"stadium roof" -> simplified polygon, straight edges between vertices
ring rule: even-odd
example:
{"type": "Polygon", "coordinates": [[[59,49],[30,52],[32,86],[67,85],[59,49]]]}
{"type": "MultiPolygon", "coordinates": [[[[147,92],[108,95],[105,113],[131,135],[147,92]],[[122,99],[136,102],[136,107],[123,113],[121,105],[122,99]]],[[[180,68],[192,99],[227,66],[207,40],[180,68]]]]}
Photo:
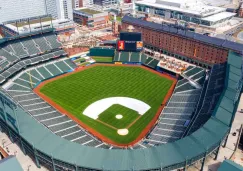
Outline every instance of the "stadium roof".
{"type": "Polygon", "coordinates": [[[22,167],[21,166],[15,156],[10,156],[1,160],[0,161],[0,170],[3,171],[23,171],[22,167]]]}
{"type": "Polygon", "coordinates": [[[144,149],[128,150],[117,149],[111,150],[84,146],[64,139],[54,134],[47,128],[40,124],[21,109],[19,107],[17,110],[21,136],[31,144],[38,150],[43,152],[53,158],[62,161],[82,167],[103,170],[149,170],[155,168],[165,167],[175,165],[184,166],[186,161],[191,162],[199,159],[198,156],[202,157],[220,144],[228,132],[231,121],[234,115],[237,104],[237,90],[236,86],[240,78],[241,72],[241,56],[237,55],[233,52],[229,52],[228,61],[225,89],[215,109],[212,117],[198,130],[186,137],[175,142],[144,149]]]}
{"type": "Polygon", "coordinates": [[[153,168],[160,168],[162,163],[163,167],[164,167],[185,162],[186,159],[190,159],[199,155],[200,154],[204,154],[207,149],[214,145],[219,143],[228,130],[227,126],[215,118],[211,118],[202,128],[186,138],[176,141],[176,142],[145,149],[131,150],[125,150],[119,149],[111,150],[84,146],[64,139],[52,133],[46,128],[40,124],[19,108],[18,110],[19,120],[21,136],[37,149],[58,160],[69,162],[69,163],[88,168],[112,170],[132,170],[133,168],[136,170],[147,170],[153,168]]]}
{"type": "Polygon", "coordinates": [[[222,39],[216,37],[212,37],[189,31],[176,28],[171,26],[165,25],[160,24],[143,20],[126,15],[126,16],[123,17],[122,22],[126,22],[130,23],[134,25],[145,27],[159,32],[164,32],[173,34],[198,41],[200,41],[203,43],[210,44],[216,46],[218,46],[222,48],[226,48],[231,50],[239,52],[242,54],[243,54],[243,44],[238,43],[222,39]]]}
{"type": "Polygon", "coordinates": [[[223,161],[223,162],[220,166],[218,170],[219,171],[243,171],[243,167],[241,165],[237,164],[230,160],[227,160],[223,161]]]}

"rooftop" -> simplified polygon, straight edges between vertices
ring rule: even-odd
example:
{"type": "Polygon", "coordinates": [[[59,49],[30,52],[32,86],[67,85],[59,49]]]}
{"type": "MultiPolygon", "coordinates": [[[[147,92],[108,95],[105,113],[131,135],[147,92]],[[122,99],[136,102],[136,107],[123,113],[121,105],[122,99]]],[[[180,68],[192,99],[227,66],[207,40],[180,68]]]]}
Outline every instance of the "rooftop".
{"type": "Polygon", "coordinates": [[[211,44],[224,48],[230,49],[234,51],[236,51],[242,54],[243,54],[242,48],[243,50],[243,44],[242,44],[235,42],[230,41],[223,39],[208,36],[193,32],[185,30],[181,30],[180,28],[176,28],[168,25],[162,25],[157,23],[145,21],[138,18],[136,18],[129,16],[124,16],[122,20],[122,22],[134,23],[132,24],[134,25],[146,27],[150,27],[148,28],[161,32],[166,32],[171,33],[188,38],[201,41],[202,42],[208,44],[208,43],[211,44]]]}
{"type": "Polygon", "coordinates": [[[0,170],[3,171],[9,171],[7,170],[11,171],[9,170],[14,171],[23,171],[22,167],[21,166],[15,156],[10,156],[2,160],[0,160],[0,170]]]}
{"type": "Polygon", "coordinates": [[[68,19],[60,19],[52,20],[52,22],[49,20],[45,20],[43,19],[41,23],[40,23],[39,19],[38,21],[36,20],[30,21],[30,25],[28,25],[28,22],[24,22],[24,21],[20,23],[17,23],[18,29],[14,23],[9,24],[5,25],[5,26],[14,31],[22,34],[22,33],[26,32],[25,33],[32,31],[34,31],[36,29],[49,29],[53,27],[56,28],[61,25],[63,26],[65,23],[65,26],[72,26],[72,24],[73,22],[68,19]]]}
{"type": "Polygon", "coordinates": [[[237,164],[230,160],[225,160],[221,165],[219,169],[217,170],[220,171],[230,171],[228,170],[233,171],[243,171],[243,167],[241,165],[237,164]]]}
{"type": "Polygon", "coordinates": [[[204,0],[204,2],[208,5],[221,7],[229,4],[232,4],[232,1],[228,0],[204,0]]]}
{"type": "Polygon", "coordinates": [[[212,22],[215,22],[221,20],[225,18],[227,18],[232,17],[236,15],[236,13],[226,12],[222,12],[217,14],[215,14],[201,19],[212,22]]]}
{"type": "Polygon", "coordinates": [[[196,15],[200,17],[205,17],[222,12],[227,10],[225,8],[210,6],[200,1],[186,0],[160,0],[152,1],[144,0],[142,1],[137,1],[136,4],[151,6],[157,8],[162,9],[166,9],[174,11],[196,15]]]}
{"type": "Polygon", "coordinates": [[[103,12],[99,11],[87,8],[81,8],[76,10],[89,14],[93,15],[94,14],[98,14],[103,12]]]}
{"type": "Polygon", "coordinates": [[[32,24],[37,24],[41,22],[47,22],[52,20],[56,20],[51,18],[52,17],[49,17],[45,18],[41,18],[41,21],[40,19],[30,20],[28,24],[28,21],[24,21],[15,23],[11,23],[11,25],[16,26],[17,23],[17,27],[22,27],[29,24],[29,23],[32,24]]]}

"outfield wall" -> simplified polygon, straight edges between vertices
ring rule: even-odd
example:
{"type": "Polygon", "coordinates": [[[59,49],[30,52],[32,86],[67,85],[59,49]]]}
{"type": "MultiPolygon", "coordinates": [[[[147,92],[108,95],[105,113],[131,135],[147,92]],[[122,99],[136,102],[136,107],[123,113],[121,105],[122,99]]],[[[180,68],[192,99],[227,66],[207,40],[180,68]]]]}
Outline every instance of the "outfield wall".
{"type": "Polygon", "coordinates": [[[89,56],[93,56],[108,57],[114,57],[115,53],[115,49],[111,48],[105,48],[93,47],[95,48],[90,48],[90,51],[89,56]]]}
{"type": "Polygon", "coordinates": [[[0,105],[0,112],[4,114],[0,116],[0,124],[2,131],[6,133],[14,143],[16,143],[20,146],[24,153],[30,156],[35,161],[37,166],[43,165],[51,170],[64,170],[66,169],[78,171],[85,170],[119,170],[123,171],[128,170],[171,170],[180,168],[184,168],[200,160],[204,163],[206,156],[215,152],[216,159],[220,147],[229,133],[230,128],[239,100],[239,92],[241,92],[242,86],[242,80],[241,67],[242,63],[241,56],[234,53],[230,53],[228,60],[226,82],[225,88],[215,109],[214,114],[200,129],[188,136],[175,142],[164,144],[151,148],[135,150],[110,150],[85,146],[75,143],[69,141],[57,136],[52,133],[45,127],[39,123],[27,113],[19,107],[5,109],[9,105],[7,100],[4,100],[7,95],[1,94],[2,107],[0,105]],[[10,122],[9,123],[5,117],[7,112],[16,118],[14,123],[18,130],[13,129],[10,122]]]}

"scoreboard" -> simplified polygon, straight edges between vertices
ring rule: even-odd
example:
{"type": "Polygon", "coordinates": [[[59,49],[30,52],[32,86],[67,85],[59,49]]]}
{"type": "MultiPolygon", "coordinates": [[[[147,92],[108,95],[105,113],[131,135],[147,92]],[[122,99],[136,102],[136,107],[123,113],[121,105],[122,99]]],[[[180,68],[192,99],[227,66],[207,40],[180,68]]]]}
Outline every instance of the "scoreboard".
{"type": "Polygon", "coordinates": [[[142,36],[141,33],[133,32],[121,32],[120,35],[120,39],[117,43],[117,50],[120,51],[137,52],[142,50],[143,48],[142,36]]]}

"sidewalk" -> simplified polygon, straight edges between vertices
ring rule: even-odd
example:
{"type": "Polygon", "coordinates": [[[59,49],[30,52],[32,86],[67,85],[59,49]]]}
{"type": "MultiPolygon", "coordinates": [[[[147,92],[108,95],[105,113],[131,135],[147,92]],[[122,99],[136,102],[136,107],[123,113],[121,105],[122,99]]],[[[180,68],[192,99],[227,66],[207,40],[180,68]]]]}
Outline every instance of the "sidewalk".
{"type": "Polygon", "coordinates": [[[4,145],[4,150],[8,151],[7,150],[7,147],[9,152],[7,153],[10,155],[16,155],[16,157],[24,171],[48,171],[45,167],[37,168],[37,167],[30,157],[26,155],[24,155],[20,148],[15,144],[13,144],[5,133],[0,132],[0,146],[3,147],[4,145]]]}
{"type": "MultiPolygon", "coordinates": [[[[243,113],[241,113],[239,112],[242,107],[243,109],[243,96],[241,93],[240,101],[232,126],[228,139],[225,149],[221,147],[219,153],[217,160],[214,160],[213,157],[207,157],[204,168],[204,171],[217,171],[217,170],[221,163],[222,162],[226,159],[224,158],[230,159],[235,162],[243,166],[243,154],[241,150],[237,149],[235,155],[233,155],[236,143],[239,135],[239,131],[241,126],[242,123],[243,125],[243,113]],[[233,136],[232,133],[233,133],[236,132],[236,136],[233,136]]],[[[188,170],[190,171],[196,171],[200,170],[201,164],[197,164],[199,165],[189,167],[188,170]]]]}

